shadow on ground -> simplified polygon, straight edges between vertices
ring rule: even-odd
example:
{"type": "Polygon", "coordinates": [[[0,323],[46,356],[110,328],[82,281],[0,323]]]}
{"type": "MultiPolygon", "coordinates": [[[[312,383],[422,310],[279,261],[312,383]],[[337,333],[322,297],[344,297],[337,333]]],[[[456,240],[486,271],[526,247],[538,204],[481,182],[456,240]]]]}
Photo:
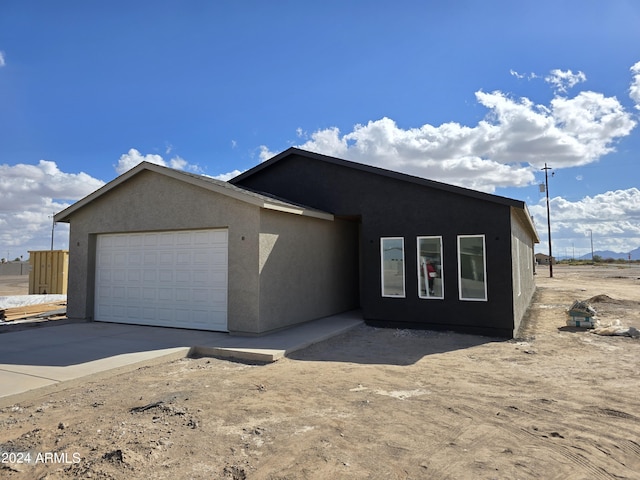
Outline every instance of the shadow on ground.
{"type": "Polygon", "coordinates": [[[300,361],[321,361],[366,364],[379,364],[404,366],[414,364],[426,356],[445,353],[462,349],[470,348],[489,343],[506,341],[505,339],[447,332],[420,330],[393,330],[394,334],[389,336],[389,329],[378,328],[362,325],[346,333],[287,355],[289,359],[300,361]]]}

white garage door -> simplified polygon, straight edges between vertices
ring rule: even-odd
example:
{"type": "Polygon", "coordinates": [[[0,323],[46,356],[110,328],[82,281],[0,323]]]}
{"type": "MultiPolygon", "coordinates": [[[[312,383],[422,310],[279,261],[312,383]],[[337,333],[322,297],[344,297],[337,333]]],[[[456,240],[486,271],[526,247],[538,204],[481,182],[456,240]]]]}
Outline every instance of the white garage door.
{"type": "Polygon", "coordinates": [[[228,235],[226,230],[196,230],[122,234],[100,234],[97,239],[95,305],[95,320],[99,321],[222,331],[227,331],[227,311],[228,235]]]}

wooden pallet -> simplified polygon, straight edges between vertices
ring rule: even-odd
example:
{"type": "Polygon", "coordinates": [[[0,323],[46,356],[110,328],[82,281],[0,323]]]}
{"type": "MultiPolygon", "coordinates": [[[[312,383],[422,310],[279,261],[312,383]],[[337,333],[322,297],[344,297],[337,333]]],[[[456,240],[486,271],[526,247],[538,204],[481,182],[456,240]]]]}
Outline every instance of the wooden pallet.
{"type": "Polygon", "coordinates": [[[41,315],[50,312],[57,311],[66,306],[66,302],[64,301],[42,304],[14,307],[4,309],[0,309],[0,320],[6,321],[10,321],[33,317],[41,315]]]}

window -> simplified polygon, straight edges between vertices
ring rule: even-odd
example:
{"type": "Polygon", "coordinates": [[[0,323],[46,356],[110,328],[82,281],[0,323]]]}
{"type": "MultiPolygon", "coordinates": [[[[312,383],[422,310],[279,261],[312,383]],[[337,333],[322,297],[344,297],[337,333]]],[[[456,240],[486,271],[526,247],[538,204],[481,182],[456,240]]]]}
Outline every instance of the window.
{"type": "Polygon", "coordinates": [[[432,237],[417,237],[418,267],[418,294],[420,298],[433,299],[440,299],[444,298],[444,283],[442,263],[442,237],[436,236],[432,237]]]}
{"type": "Polygon", "coordinates": [[[485,243],[485,235],[460,235],[458,238],[458,262],[459,284],[459,296],[460,300],[480,301],[487,301],[486,268],[485,243]]]}
{"type": "Polygon", "coordinates": [[[382,297],[396,297],[401,298],[405,297],[404,259],[404,239],[401,237],[389,237],[385,238],[381,238],[381,263],[382,297]]]}
{"type": "Polygon", "coordinates": [[[517,296],[521,296],[521,265],[520,243],[521,243],[519,238],[515,237],[514,239],[516,244],[516,273],[517,277],[516,281],[517,285],[517,296]]]}

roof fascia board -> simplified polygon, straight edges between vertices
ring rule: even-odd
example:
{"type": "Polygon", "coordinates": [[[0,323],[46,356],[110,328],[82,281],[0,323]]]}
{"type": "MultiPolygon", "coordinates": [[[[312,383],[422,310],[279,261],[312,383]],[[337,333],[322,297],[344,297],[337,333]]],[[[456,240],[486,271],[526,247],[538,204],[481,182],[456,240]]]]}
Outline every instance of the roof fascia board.
{"type": "Polygon", "coordinates": [[[307,216],[325,220],[334,221],[334,214],[324,213],[324,212],[305,209],[298,209],[277,204],[273,204],[266,202],[261,207],[265,209],[293,214],[307,216]]]}

